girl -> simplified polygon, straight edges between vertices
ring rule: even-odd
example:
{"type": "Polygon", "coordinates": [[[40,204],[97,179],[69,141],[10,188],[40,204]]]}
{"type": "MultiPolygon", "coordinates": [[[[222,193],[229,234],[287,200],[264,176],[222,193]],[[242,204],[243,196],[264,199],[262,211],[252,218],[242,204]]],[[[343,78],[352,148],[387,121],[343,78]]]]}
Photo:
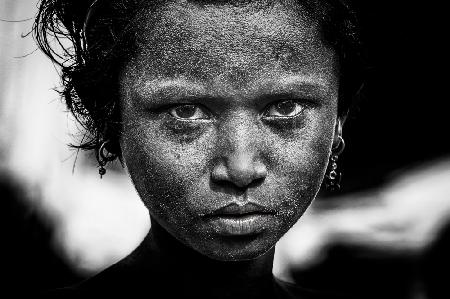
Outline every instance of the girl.
{"type": "Polygon", "coordinates": [[[275,244],[302,215],[318,192],[324,177],[331,188],[339,186],[335,160],[343,149],[342,126],[358,84],[358,39],[354,15],[348,5],[342,1],[294,0],[172,1],[111,0],[42,0],[34,29],[36,39],[44,52],[61,65],[64,87],[63,96],[69,108],[92,136],[80,148],[97,151],[100,175],[105,175],[107,163],[117,158],[122,162],[151,216],[151,230],[140,246],[126,258],[93,278],[63,291],[67,295],[146,295],[151,297],[240,298],[327,298],[335,295],[284,283],[271,275],[275,244]]]}

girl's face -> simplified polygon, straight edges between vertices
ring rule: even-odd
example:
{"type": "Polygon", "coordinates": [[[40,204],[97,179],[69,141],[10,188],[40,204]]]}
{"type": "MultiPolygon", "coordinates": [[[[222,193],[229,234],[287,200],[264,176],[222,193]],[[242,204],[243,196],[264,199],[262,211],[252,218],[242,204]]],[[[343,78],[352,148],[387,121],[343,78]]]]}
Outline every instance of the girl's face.
{"type": "Polygon", "coordinates": [[[337,59],[334,51],[322,42],[318,26],[303,9],[286,0],[269,4],[260,2],[243,5],[211,5],[191,3],[187,1],[174,1],[146,14],[137,32],[137,52],[122,71],[120,79],[123,131],[121,142],[124,160],[137,190],[154,220],[180,241],[210,258],[221,260],[242,260],[254,258],[266,252],[278,241],[299,218],[312,201],[320,187],[330,153],[337,119],[338,75],[337,59]]]}

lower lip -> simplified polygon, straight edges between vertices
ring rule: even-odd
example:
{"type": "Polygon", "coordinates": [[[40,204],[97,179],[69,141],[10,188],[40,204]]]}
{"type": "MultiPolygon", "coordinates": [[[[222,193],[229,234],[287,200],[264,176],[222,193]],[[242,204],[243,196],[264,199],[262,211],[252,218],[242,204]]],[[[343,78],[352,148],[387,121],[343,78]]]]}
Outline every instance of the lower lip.
{"type": "Polygon", "coordinates": [[[250,215],[223,215],[217,216],[210,218],[209,222],[215,232],[221,235],[228,236],[240,236],[251,235],[260,233],[267,228],[270,219],[270,215],[266,214],[252,214],[250,215]]]}

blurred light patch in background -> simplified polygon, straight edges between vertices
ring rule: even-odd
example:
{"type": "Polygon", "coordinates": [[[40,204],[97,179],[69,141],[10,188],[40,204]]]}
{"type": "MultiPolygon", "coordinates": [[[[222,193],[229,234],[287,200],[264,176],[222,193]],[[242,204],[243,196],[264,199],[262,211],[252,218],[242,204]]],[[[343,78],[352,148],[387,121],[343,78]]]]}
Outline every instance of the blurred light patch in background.
{"type": "Polygon", "coordinates": [[[54,89],[60,86],[57,70],[37,48],[30,33],[37,1],[23,0],[1,0],[0,5],[0,60],[0,163],[1,171],[17,179],[25,189],[33,190],[36,196],[31,196],[35,201],[28,204],[36,206],[46,215],[55,227],[56,246],[77,270],[90,275],[111,264],[130,252],[140,241],[146,233],[149,227],[148,213],[138,198],[128,177],[121,167],[116,167],[100,180],[95,161],[91,155],[71,149],[66,145],[76,142],[76,137],[82,133],[61,102],[58,94],[54,89]]]}

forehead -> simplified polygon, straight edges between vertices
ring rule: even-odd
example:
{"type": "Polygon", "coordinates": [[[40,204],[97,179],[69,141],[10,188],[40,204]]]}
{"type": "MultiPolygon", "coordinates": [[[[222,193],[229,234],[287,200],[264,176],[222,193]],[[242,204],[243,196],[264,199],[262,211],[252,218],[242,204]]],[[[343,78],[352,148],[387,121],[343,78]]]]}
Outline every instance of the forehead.
{"type": "Polygon", "coordinates": [[[296,1],[237,1],[238,4],[208,4],[196,1],[170,1],[152,10],[143,10],[140,15],[136,41],[136,53],[131,63],[134,67],[133,73],[143,75],[151,79],[164,77],[169,78],[181,77],[204,82],[226,81],[236,85],[245,85],[253,80],[282,73],[300,73],[325,77],[330,77],[335,65],[334,51],[323,44],[318,25],[296,1]]]}

